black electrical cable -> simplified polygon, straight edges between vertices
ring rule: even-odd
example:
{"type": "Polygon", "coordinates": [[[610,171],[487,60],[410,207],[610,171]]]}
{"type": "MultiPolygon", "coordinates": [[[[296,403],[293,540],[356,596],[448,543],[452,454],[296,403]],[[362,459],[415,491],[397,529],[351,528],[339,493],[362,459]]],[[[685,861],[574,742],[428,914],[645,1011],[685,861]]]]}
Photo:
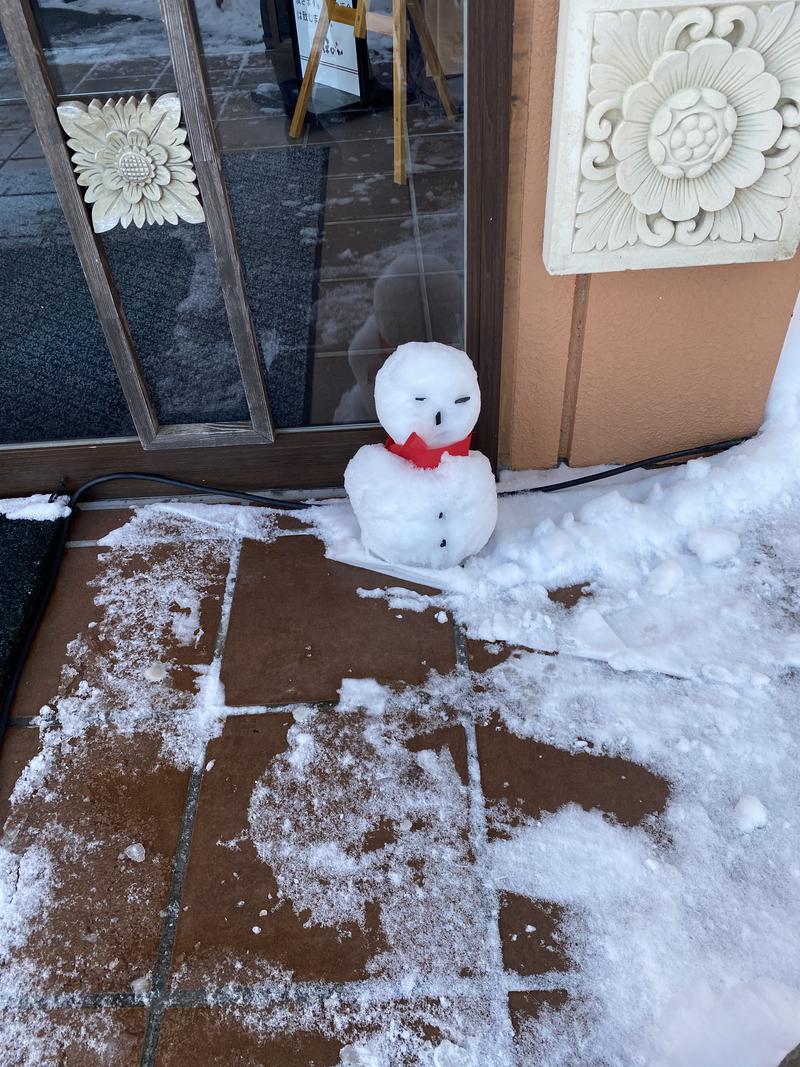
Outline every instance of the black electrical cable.
{"type": "Polygon", "coordinates": [[[548,493],[576,487],[639,469],[656,468],[667,462],[709,454],[713,455],[729,449],[746,441],[748,437],[743,437],[721,442],[672,452],[622,465],[603,471],[562,482],[515,490],[504,491],[500,489],[499,494],[502,498],[539,492],[548,493]]]}
{"type": "MultiPolygon", "coordinates": [[[[67,512],[63,519],[44,590],[29,623],[4,695],[0,718],[0,745],[6,731],[15,695],[29,651],[54,589],[68,540],[72,520],[76,506],[85,493],[96,486],[118,480],[141,480],[216,496],[220,496],[259,504],[275,509],[294,511],[314,506],[304,501],[294,502],[247,492],[221,488],[151,473],[119,472],[98,477],[83,484],[70,495],[67,512]]],[[[747,437],[668,453],[563,482],[520,490],[500,491],[500,496],[507,497],[539,492],[548,493],[575,487],[635,470],[656,466],[668,462],[706,454],[716,454],[742,443],[747,437]]]]}

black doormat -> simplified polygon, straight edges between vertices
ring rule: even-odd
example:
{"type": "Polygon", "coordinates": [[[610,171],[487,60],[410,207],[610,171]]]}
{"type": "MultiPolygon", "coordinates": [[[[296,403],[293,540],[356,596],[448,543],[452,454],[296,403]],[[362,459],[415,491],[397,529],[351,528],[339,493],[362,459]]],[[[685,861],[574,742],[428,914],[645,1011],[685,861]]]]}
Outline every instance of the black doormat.
{"type": "Polygon", "coordinates": [[[61,521],[13,519],[0,515],[0,645],[0,708],[4,702],[7,690],[31,620],[45,590],[61,528],[61,521]]]}
{"type": "MultiPolygon", "coordinates": [[[[135,433],[62,216],[49,206],[35,217],[19,218],[18,237],[3,241],[3,270],[0,274],[0,334],[5,352],[4,387],[0,394],[0,442],[7,443],[129,436],[135,433]]],[[[224,168],[254,322],[267,374],[273,418],[278,427],[300,426],[309,421],[314,321],[329,148],[322,146],[296,146],[226,154],[224,168]]],[[[206,226],[182,224],[114,230],[103,238],[126,315],[161,423],[243,422],[248,414],[206,226]]],[[[31,213],[30,196],[3,198],[5,222],[9,201],[18,201],[18,211],[31,213]]]]}

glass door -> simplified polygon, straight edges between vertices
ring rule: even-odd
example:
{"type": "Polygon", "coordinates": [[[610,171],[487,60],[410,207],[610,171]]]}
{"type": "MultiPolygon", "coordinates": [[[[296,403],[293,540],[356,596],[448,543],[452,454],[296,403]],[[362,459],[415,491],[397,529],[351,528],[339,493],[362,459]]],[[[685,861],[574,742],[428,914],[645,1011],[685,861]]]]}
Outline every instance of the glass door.
{"type": "Polygon", "coordinates": [[[10,259],[26,261],[26,270],[3,270],[3,336],[12,354],[0,418],[0,449],[54,443],[138,441],[146,449],[193,451],[237,444],[241,456],[255,451],[337,455],[337,464],[363,440],[378,439],[373,394],[375,374],[389,353],[406,340],[433,340],[464,347],[476,332],[467,315],[467,255],[465,50],[470,33],[466,0],[162,0],[39,0],[0,0],[5,41],[0,47],[0,121],[5,135],[0,173],[0,241],[10,259]]]}

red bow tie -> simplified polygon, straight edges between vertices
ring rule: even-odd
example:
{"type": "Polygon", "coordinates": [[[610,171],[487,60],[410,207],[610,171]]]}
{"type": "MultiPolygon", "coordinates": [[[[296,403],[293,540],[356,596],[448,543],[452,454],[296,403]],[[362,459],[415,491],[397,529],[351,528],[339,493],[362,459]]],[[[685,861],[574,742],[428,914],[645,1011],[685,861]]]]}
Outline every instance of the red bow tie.
{"type": "Polygon", "coordinates": [[[417,467],[430,469],[438,467],[444,453],[457,456],[468,456],[471,434],[459,441],[436,448],[431,448],[416,433],[412,433],[404,444],[399,444],[389,437],[385,446],[391,452],[409,461],[417,467]]]}

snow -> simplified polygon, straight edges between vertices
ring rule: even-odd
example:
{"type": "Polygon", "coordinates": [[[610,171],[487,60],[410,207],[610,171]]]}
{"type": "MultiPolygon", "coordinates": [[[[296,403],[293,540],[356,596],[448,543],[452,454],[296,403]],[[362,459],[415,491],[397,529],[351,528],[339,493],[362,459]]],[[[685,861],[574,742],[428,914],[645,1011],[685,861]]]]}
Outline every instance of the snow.
{"type": "MultiPolygon", "coordinates": [[[[390,1062],[379,1041],[371,1043],[345,1046],[340,1053],[339,1064],[343,1067],[388,1067],[390,1062]]],[[[431,1067],[480,1067],[480,1061],[474,1057],[471,1052],[446,1040],[437,1045],[430,1060],[431,1067]]]]}
{"type": "Polygon", "coordinates": [[[701,981],[688,994],[676,999],[663,1021],[664,1025],[652,1067],[685,1067],[690,1064],[706,1067],[777,1067],[787,1050],[792,1049],[800,1035],[800,991],[764,978],[749,982],[739,983],[724,989],[715,989],[701,981]]]}
{"type": "MultiPolygon", "coordinates": [[[[268,930],[272,911],[290,901],[307,925],[335,928],[341,937],[371,935],[364,980],[322,997],[280,998],[290,977],[277,972],[240,1002],[226,989],[227,1010],[258,1033],[318,1030],[341,1041],[340,1065],[406,1067],[774,1067],[800,1040],[800,822],[797,799],[800,794],[800,479],[800,333],[794,323],[759,436],[721,456],[551,495],[501,495],[497,530],[487,545],[461,567],[434,569],[382,564],[363,550],[352,510],[343,500],[322,503],[309,515],[332,556],[351,557],[376,571],[375,588],[359,590],[394,613],[427,607],[453,617],[468,637],[514,653],[474,684],[463,670],[397,691],[371,678],[343,678],[338,706],[293,706],[286,749],[267,764],[251,795],[242,838],[271,869],[277,889],[250,931],[268,930]],[[513,735],[591,757],[613,756],[634,762],[665,782],[664,810],[631,827],[604,810],[567,804],[532,819],[501,805],[486,808],[478,772],[474,728],[497,720],[513,735]],[[502,969],[495,902],[502,891],[557,904],[568,970],[522,977],[502,969]],[[506,1007],[509,989],[565,990],[569,1009],[545,1008],[512,1035],[506,1007]],[[547,595],[556,587],[586,584],[586,594],[570,610],[547,595]],[[434,588],[430,595],[414,594],[378,577],[386,569],[434,588]],[[420,743],[421,735],[467,737],[466,769],[447,743],[420,743]]],[[[167,647],[191,652],[203,638],[201,596],[212,580],[221,585],[224,634],[242,537],[282,537],[274,515],[255,508],[166,502],[139,508],[129,522],[105,539],[107,562],[96,586],[99,648],[91,655],[86,634],[72,645],[66,667],[69,691],[42,710],[42,751],[23,771],[11,799],[12,808],[40,797],[65,750],[95,727],[160,736],[162,757],[181,767],[212,768],[205,748],[235,709],[226,707],[218,653],[196,671],[196,689],[164,703],[165,686],[147,681],[148,668],[168,661],[167,647]],[[181,566],[158,558],[144,576],[129,564],[165,535],[181,531],[181,566]]],[[[0,850],[0,1005],[39,988],[17,955],[53,903],[58,855],[76,846],[46,834],[29,847],[5,839],[0,850]]],[[[570,477],[563,471],[509,475],[506,490],[570,477]]],[[[31,1043],[30,1063],[55,1061],[53,1047],[31,1043]]],[[[6,1028],[14,1047],[27,1047],[21,1025],[6,1028]]],[[[113,852],[145,848],[129,834],[113,852]]]]}
{"type": "Polygon", "coordinates": [[[744,833],[749,833],[756,829],[764,827],[768,820],[768,813],[762,802],[756,796],[746,795],[740,798],[736,805],[734,814],[738,829],[744,833]]]}
{"type": "MultiPolygon", "coordinates": [[[[471,638],[561,653],[557,658],[523,651],[484,676],[478,716],[497,709],[513,733],[572,749],[626,756],[665,778],[671,790],[664,816],[642,828],[627,828],[571,805],[512,829],[509,838],[490,845],[496,886],[563,905],[572,970],[557,979],[584,1007],[565,1016],[547,1008],[519,1037],[526,1061],[546,1067],[731,1067],[774,1067],[800,1040],[800,934],[795,920],[800,893],[800,826],[796,817],[800,775],[798,606],[800,602],[800,315],[795,314],[761,431],[754,439],[716,457],[657,472],[639,472],[558,494],[504,496],[502,491],[578,477],[580,471],[514,473],[503,479],[497,532],[480,554],[447,572],[407,566],[402,576],[442,590],[426,599],[436,610],[450,610],[471,638]],[[548,598],[548,589],[587,582],[589,593],[570,612],[548,598]]],[[[313,519],[331,557],[371,565],[355,543],[350,509],[339,502],[317,509],[313,519]]],[[[480,1062],[505,1065],[510,1061],[495,1049],[480,1062]]]]}
{"type": "Polygon", "coordinates": [[[67,516],[69,512],[68,497],[57,497],[54,501],[48,494],[36,494],[28,497],[0,499],[0,516],[11,520],[20,519],[40,521],[53,521],[67,516]]]}
{"type": "Polygon", "coordinates": [[[437,342],[411,342],[399,346],[382,366],[375,379],[375,403],[378,420],[393,440],[403,443],[414,433],[434,449],[463,439],[474,429],[480,411],[480,393],[476,371],[468,355],[454,348],[437,342]]]}
{"type": "MultiPolygon", "coordinates": [[[[47,50],[52,61],[65,62],[104,60],[111,50],[116,60],[140,57],[168,56],[167,40],[160,19],[158,0],[127,0],[124,9],[125,21],[96,26],[86,26],[55,36],[53,47],[47,50]]],[[[263,31],[258,0],[223,0],[219,6],[215,0],[196,0],[194,6],[203,42],[203,53],[248,51],[262,46],[263,31]]],[[[107,13],[120,15],[120,5],[113,0],[48,0],[48,8],[96,14],[107,13]]]]}
{"type": "MultiPolygon", "coordinates": [[[[447,570],[484,547],[494,528],[497,516],[496,490],[493,472],[487,458],[472,450],[464,454],[446,454],[425,467],[378,444],[361,448],[345,470],[345,487],[360,530],[361,545],[370,554],[389,563],[447,570]]],[[[392,441],[408,447],[414,441],[431,450],[466,441],[480,413],[480,393],[475,368],[466,354],[454,348],[433,342],[401,344],[379,369],[375,382],[375,404],[378,418],[392,441]]]]}
{"type": "Polygon", "coordinates": [[[358,521],[364,547],[375,556],[388,562],[434,568],[451,568],[467,556],[482,548],[491,535],[496,519],[496,498],[494,477],[488,459],[476,451],[464,456],[444,455],[436,469],[420,469],[380,445],[368,445],[361,448],[348,465],[345,476],[345,486],[358,521]]]}
{"type": "MultiPolygon", "coordinates": [[[[793,597],[798,580],[792,561],[800,557],[796,458],[800,451],[797,393],[784,395],[800,378],[788,356],[781,366],[764,425],[757,437],[723,454],[659,472],[634,472],[619,479],[553,494],[504,495],[503,486],[566,480],[581,471],[516,476],[501,482],[497,528],[489,544],[459,567],[405,566],[383,565],[361,546],[350,506],[338,501],[315,510],[313,520],[331,558],[381,570],[442,590],[447,595],[430,600],[436,607],[452,611],[472,637],[604,660],[620,671],[655,671],[688,678],[713,677],[748,686],[781,672],[797,661],[798,642],[776,602],[781,590],[793,597]],[[587,582],[591,593],[570,613],[548,599],[547,590],[587,582]]],[[[793,325],[787,352],[795,351],[792,340],[800,331],[793,325]]]]}
{"type": "Polygon", "coordinates": [[[703,564],[714,564],[730,558],[738,552],[740,545],[739,535],[730,530],[712,528],[694,531],[689,537],[687,543],[689,550],[695,554],[703,564]]]}

